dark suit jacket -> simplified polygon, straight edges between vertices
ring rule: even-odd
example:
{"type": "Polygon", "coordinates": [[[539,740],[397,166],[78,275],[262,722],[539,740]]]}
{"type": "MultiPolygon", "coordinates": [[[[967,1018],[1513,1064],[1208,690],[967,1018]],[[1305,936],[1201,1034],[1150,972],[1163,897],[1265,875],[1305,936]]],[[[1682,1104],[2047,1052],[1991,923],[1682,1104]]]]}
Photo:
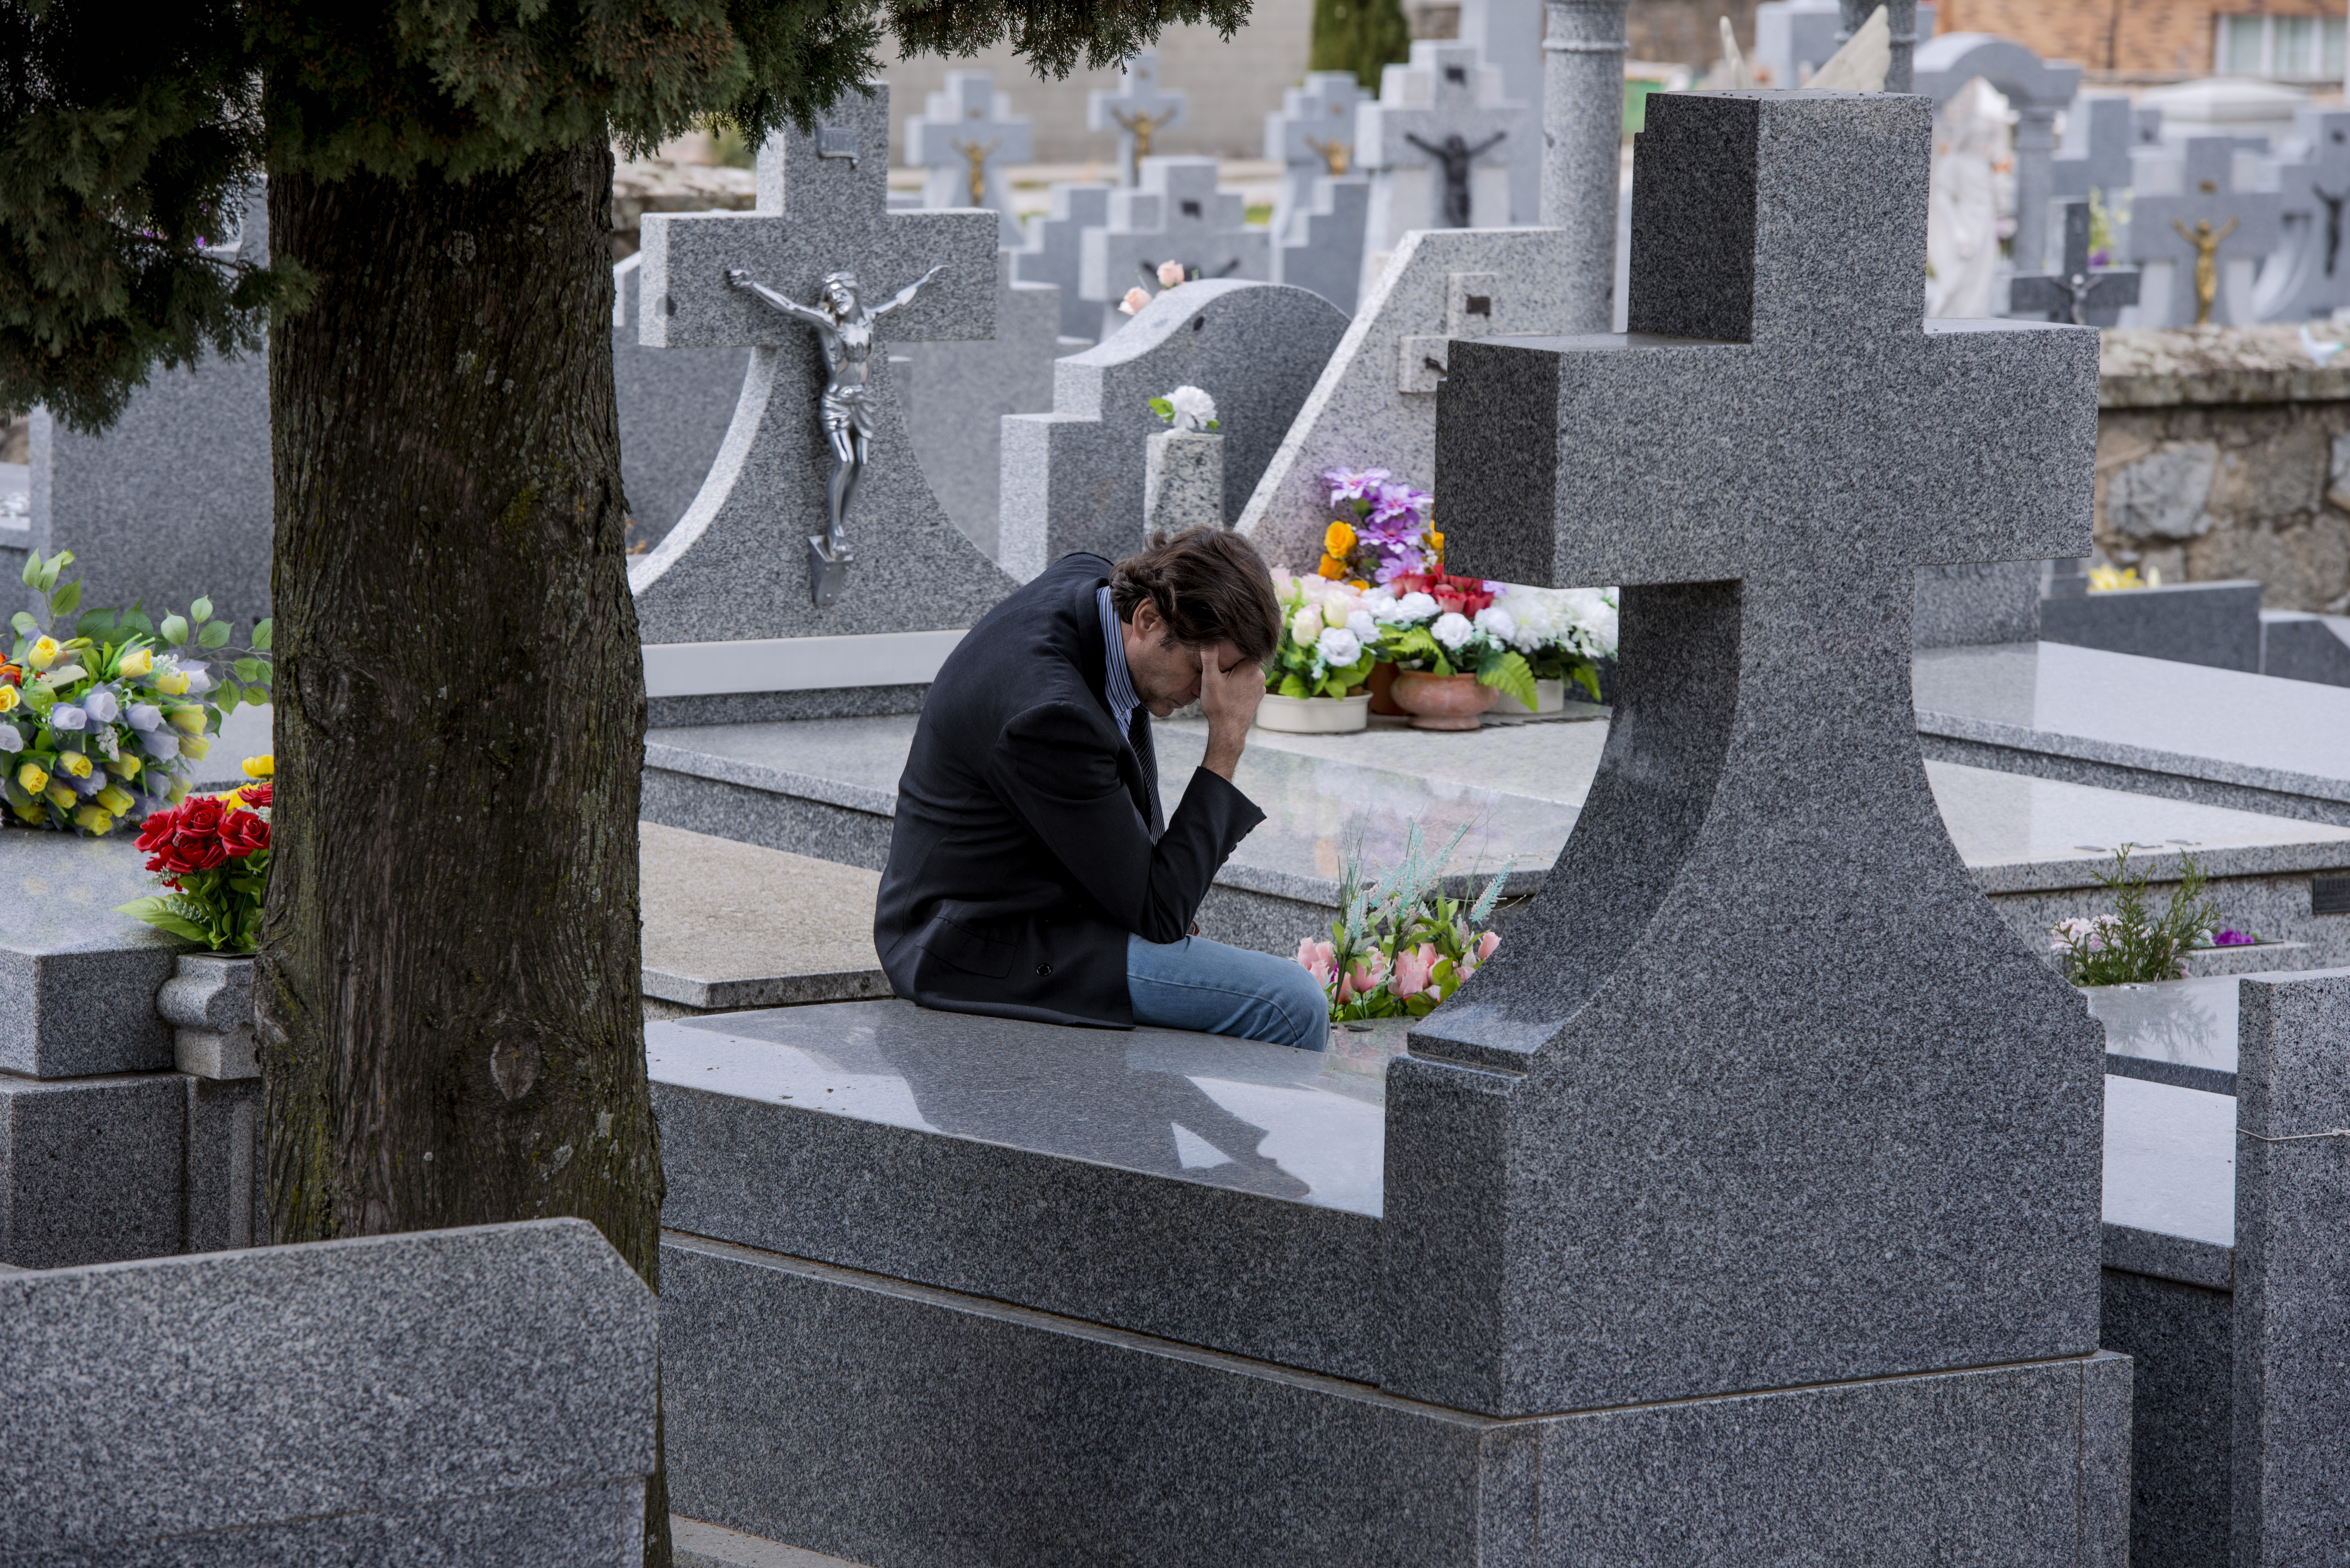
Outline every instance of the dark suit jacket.
{"type": "Polygon", "coordinates": [[[1126,969],[1128,933],[1161,944],[1182,938],[1217,868],[1263,815],[1227,780],[1196,769],[1172,819],[1159,834],[1156,768],[1117,728],[1106,701],[1107,656],[1096,596],[1110,574],[1109,561],[1082,553],[1066,557],[990,611],[948,658],[929,691],[899,788],[891,846],[876,904],[875,943],[896,993],[930,1007],[1065,1023],[1132,1027],[1126,969]]]}

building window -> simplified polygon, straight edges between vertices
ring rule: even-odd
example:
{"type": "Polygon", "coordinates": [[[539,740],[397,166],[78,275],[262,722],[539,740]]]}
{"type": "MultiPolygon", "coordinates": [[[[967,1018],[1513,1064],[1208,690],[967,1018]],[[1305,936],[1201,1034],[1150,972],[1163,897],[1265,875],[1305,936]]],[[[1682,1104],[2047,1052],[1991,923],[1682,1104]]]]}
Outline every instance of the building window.
{"type": "Polygon", "coordinates": [[[2290,81],[2335,81],[2343,78],[2345,67],[2345,24],[2344,17],[2283,16],[2262,15],[2220,16],[2216,56],[2221,73],[2290,81]]]}

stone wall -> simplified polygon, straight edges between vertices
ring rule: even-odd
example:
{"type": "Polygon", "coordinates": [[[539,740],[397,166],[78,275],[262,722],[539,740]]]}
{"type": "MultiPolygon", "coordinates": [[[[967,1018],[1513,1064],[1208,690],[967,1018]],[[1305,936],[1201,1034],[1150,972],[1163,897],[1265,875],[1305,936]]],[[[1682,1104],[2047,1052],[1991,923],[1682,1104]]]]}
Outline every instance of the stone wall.
{"type": "Polygon", "coordinates": [[[2111,563],[2160,572],[2165,582],[2250,578],[2262,583],[2265,607],[2339,614],[2350,610],[2350,364],[2319,369],[2301,347],[2297,327],[2113,331],[2105,334],[2097,467],[2096,534],[2099,551],[2111,563]]]}

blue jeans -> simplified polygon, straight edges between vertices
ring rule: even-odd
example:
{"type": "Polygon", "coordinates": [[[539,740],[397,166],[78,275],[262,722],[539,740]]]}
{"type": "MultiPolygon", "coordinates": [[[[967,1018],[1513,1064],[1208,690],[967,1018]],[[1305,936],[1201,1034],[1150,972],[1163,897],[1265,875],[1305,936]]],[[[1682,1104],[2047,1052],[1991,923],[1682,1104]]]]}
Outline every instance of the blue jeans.
{"type": "Polygon", "coordinates": [[[1128,971],[1132,1012],[1136,1024],[1227,1034],[1311,1050],[1327,1047],[1327,999],[1313,974],[1294,961],[1237,948],[1195,936],[1169,944],[1153,944],[1129,933],[1128,971]]]}

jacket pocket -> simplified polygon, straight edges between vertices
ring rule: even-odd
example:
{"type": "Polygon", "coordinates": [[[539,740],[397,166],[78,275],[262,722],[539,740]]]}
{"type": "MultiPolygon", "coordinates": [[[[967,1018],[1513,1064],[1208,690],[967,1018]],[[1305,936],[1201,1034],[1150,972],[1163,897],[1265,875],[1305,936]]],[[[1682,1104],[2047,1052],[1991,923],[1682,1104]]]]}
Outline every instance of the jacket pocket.
{"type": "Polygon", "coordinates": [[[943,915],[935,916],[916,934],[916,944],[933,956],[957,969],[974,974],[999,979],[1008,975],[1017,952],[1016,943],[986,935],[943,915]]]}

